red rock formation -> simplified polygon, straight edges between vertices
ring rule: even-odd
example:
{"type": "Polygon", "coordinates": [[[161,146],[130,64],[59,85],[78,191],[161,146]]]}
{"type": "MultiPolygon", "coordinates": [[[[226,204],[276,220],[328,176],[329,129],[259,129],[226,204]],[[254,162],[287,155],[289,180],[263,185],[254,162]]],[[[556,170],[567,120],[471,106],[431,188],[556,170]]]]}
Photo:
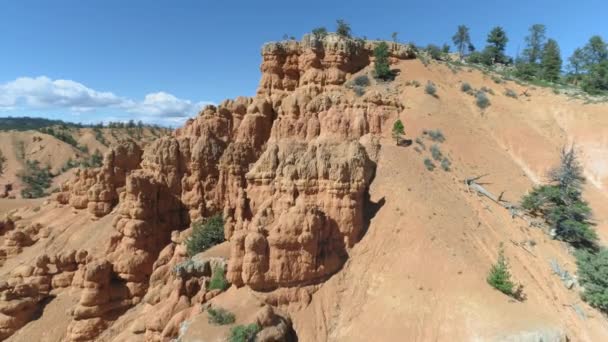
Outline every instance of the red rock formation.
{"type": "MultiPolygon", "coordinates": [[[[288,291],[323,281],[341,268],[348,256],[348,251],[359,239],[365,227],[363,210],[366,192],[374,173],[375,164],[358,140],[366,134],[378,134],[403,108],[395,95],[370,91],[360,97],[343,85],[354,73],[359,72],[373,60],[372,51],[377,43],[351,39],[331,34],[321,40],[308,35],[302,42],[269,43],[263,47],[262,77],[257,97],[225,101],[218,106],[208,106],[171,136],[160,138],[143,151],[131,141],[113,149],[105,156],[102,168],[83,170],[55,198],[60,202],[102,217],[115,209],[114,229],[105,259],[92,261],[75,253],[39,259],[35,268],[23,272],[40,295],[72,285],[83,289],[79,304],[71,311],[72,320],[66,339],[77,341],[94,339],[115,319],[117,313],[139,303],[145,308],[140,319],[133,323],[130,331],[151,341],[162,341],[177,335],[180,322],[199,312],[202,304],[218,293],[206,289],[214,260],[204,260],[195,265],[187,264],[182,241],[170,232],[188,227],[193,220],[222,212],[226,222],[225,234],[231,245],[231,255],[226,276],[234,285],[281,293],[270,300],[279,303],[310,299],[310,291],[288,291]]],[[[260,322],[265,340],[271,341],[284,336],[290,324],[268,312],[260,322]]],[[[413,51],[407,46],[390,44],[390,59],[413,58],[413,51]]],[[[14,237],[4,241],[22,241],[14,245],[26,245],[29,235],[21,239],[14,237]]]]}
{"type": "Polygon", "coordinates": [[[63,185],[62,191],[56,195],[57,201],[63,204],[68,204],[77,209],[88,209],[89,212],[98,217],[104,216],[110,212],[118,202],[119,194],[124,186],[127,174],[131,171],[138,168],[141,160],[142,150],[134,141],[126,141],[114,147],[105,154],[102,167],[95,169],[80,169],[76,174],[76,178],[63,185]]]}

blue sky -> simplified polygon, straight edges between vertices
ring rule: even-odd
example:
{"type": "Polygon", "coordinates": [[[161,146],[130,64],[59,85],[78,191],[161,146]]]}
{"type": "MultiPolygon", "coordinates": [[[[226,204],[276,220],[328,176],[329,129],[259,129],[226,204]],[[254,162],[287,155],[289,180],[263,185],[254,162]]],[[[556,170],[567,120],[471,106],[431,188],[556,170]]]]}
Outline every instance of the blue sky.
{"type": "Polygon", "coordinates": [[[206,103],[218,103],[227,98],[254,94],[259,79],[260,47],[266,41],[281,39],[285,33],[299,38],[313,27],[324,26],[333,31],[337,17],[351,23],[354,35],[389,39],[392,32],[397,31],[401,41],[413,41],[421,45],[449,43],[458,24],[470,26],[473,43],[479,48],[483,47],[487,33],[495,25],[504,26],[509,38],[507,52],[512,55],[523,49],[524,39],[530,24],[541,23],[547,25],[547,36],[558,40],[565,60],[576,47],[584,45],[591,35],[599,34],[608,39],[608,2],[599,0],[477,1],[470,0],[446,1],[286,1],[128,0],[0,0],[0,116],[17,115],[42,116],[84,122],[131,118],[166,124],[178,124],[206,103]]]}

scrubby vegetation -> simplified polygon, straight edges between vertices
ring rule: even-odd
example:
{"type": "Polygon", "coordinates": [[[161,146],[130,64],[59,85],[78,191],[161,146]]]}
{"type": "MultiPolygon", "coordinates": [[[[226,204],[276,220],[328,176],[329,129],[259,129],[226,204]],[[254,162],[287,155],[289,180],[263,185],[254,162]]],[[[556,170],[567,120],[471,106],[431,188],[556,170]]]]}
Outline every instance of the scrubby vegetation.
{"type": "Polygon", "coordinates": [[[443,143],[445,141],[445,137],[442,132],[441,130],[437,129],[435,130],[425,130],[424,129],[423,134],[428,136],[432,141],[437,142],[443,143]]]}
{"type": "Polygon", "coordinates": [[[224,325],[231,324],[235,322],[235,315],[227,310],[217,307],[219,308],[211,308],[207,309],[208,317],[208,322],[211,324],[220,325],[224,325]]]}
{"type": "Polygon", "coordinates": [[[472,88],[470,84],[466,82],[462,83],[461,87],[461,91],[466,93],[467,92],[471,91],[472,88]]]}
{"type": "Polygon", "coordinates": [[[476,95],[476,104],[479,108],[484,109],[490,106],[490,101],[486,95],[486,93],[482,91],[478,91],[476,95]]]}
{"type": "Polygon", "coordinates": [[[368,76],[366,75],[359,75],[354,78],[353,83],[355,86],[366,87],[370,85],[370,81],[368,76]]]}
{"type": "Polygon", "coordinates": [[[424,164],[428,171],[432,171],[434,170],[436,166],[435,165],[430,158],[425,158],[424,160],[424,164]]]}
{"type": "Polygon", "coordinates": [[[425,87],[425,93],[426,93],[434,97],[437,97],[437,91],[436,87],[434,83],[430,81],[427,81],[427,83],[425,87]]]}
{"type": "Polygon", "coordinates": [[[505,91],[505,95],[512,98],[517,98],[517,93],[511,89],[506,89],[505,91]]]}
{"type": "Polygon", "coordinates": [[[253,342],[257,334],[262,328],[257,324],[253,323],[248,325],[239,325],[234,327],[230,330],[229,341],[232,342],[253,342]]]}
{"type": "Polygon", "coordinates": [[[433,159],[437,161],[441,161],[443,158],[443,154],[442,154],[438,145],[434,144],[435,145],[432,145],[430,149],[433,159]]]}
{"type": "Polygon", "coordinates": [[[50,127],[46,127],[48,128],[41,128],[38,130],[42,133],[48,134],[53,136],[58,139],[68,144],[78,148],[78,143],[70,133],[71,132],[61,129],[57,129],[50,127]]]}
{"type": "Polygon", "coordinates": [[[204,220],[193,223],[191,236],[186,241],[187,252],[191,257],[210,248],[224,241],[225,240],[224,233],[224,223],[222,218],[220,215],[216,215],[204,220]]]}
{"type": "Polygon", "coordinates": [[[225,277],[225,269],[221,266],[217,266],[213,268],[212,277],[209,283],[208,288],[209,290],[218,289],[223,291],[223,290],[227,289],[229,284],[226,278],[225,277]]]}
{"type": "Polygon", "coordinates": [[[447,172],[451,170],[451,161],[446,157],[445,157],[441,160],[441,164],[440,164],[442,169],[447,172]]]}
{"type": "Polygon", "coordinates": [[[45,191],[51,186],[52,176],[50,172],[50,167],[41,167],[39,162],[36,160],[27,160],[25,164],[25,169],[21,171],[18,175],[25,186],[21,192],[22,198],[38,198],[46,195],[45,191]]]}
{"type": "Polygon", "coordinates": [[[1,150],[0,151],[0,174],[1,176],[4,172],[5,168],[6,158],[1,150]]]}

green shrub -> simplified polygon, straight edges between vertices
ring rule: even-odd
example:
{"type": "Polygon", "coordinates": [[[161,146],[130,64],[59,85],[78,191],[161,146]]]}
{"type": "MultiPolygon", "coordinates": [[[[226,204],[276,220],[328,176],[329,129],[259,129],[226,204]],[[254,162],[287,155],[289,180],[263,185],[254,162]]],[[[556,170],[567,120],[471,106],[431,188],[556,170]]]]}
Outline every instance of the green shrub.
{"type": "Polygon", "coordinates": [[[441,166],[443,170],[447,172],[451,170],[451,161],[447,158],[443,158],[443,160],[441,162],[441,166]]]}
{"type": "Polygon", "coordinates": [[[225,277],[225,271],[223,267],[221,266],[217,266],[213,268],[212,276],[209,283],[208,290],[218,289],[222,291],[228,288],[229,284],[225,277]]]}
{"type": "Polygon", "coordinates": [[[443,54],[441,48],[433,44],[429,44],[425,49],[429,56],[433,59],[437,60],[441,60],[443,54]]]}
{"type": "Polygon", "coordinates": [[[446,140],[441,130],[437,129],[438,130],[425,130],[424,129],[423,134],[428,135],[431,140],[435,142],[439,142],[442,143],[446,140]]]}
{"type": "Polygon", "coordinates": [[[490,106],[490,102],[488,98],[483,91],[479,91],[476,95],[476,103],[479,108],[484,109],[490,106]]]}
{"type": "Polygon", "coordinates": [[[187,252],[191,257],[212,247],[224,241],[225,241],[224,232],[224,223],[222,217],[219,215],[215,215],[203,221],[198,221],[193,224],[192,234],[186,241],[187,252]]]}
{"type": "Polygon", "coordinates": [[[589,251],[580,251],[576,252],[579,281],[584,288],[584,291],[581,297],[591,305],[608,313],[608,249],[602,249],[597,253],[593,253],[589,251]]]}
{"type": "Polygon", "coordinates": [[[462,83],[461,87],[461,91],[464,92],[469,92],[472,88],[470,84],[465,82],[463,83],[462,83]]]}
{"type": "Polygon", "coordinates": [[[37,160],[27,160],[26,162],[25,169],[18,174],[21,180],[25,185],[21,192],[23,198],[38,198],[45,195],[45,190],[51,186],[52,177],[49,166],[42,168],[37,160]]]}
{"type": "Polygon", "coordinates": [[[513,98],[517,98],[517,93],[511,89],[506,89],[505,94],[507,96],[513,98]]]}
{"type": "Polygon", "coordinates": [[[258,324],[253,323],[248,325],[239,325],[234,327],[230,330],[229,341],[232,342],[251,342],[255,341],[256,334],[262,329],[258,324]]]}
{"type": "Polygon", "coordinates": [[[415,141],[424,151],[426,148],[426,147],[424,143],[421,138],[417,137],[415,140],[415,141]]]}
{"type": "Polygon", "coordinates": [[[431,159],[427,158],[424,159],[424,164],[428,171],[433,171],[435,169],[435,165],[432,161],[431,159]]]}
{"type": "Polygon", "coordinates": [[[420,87],[420,82],[419,82],[416,80],[410,80],[412,81],[408,81],[404,84],[407,86],[413,86],[417,88],[420,87]]]}
{"type": "Polygon", "coordinates": [[[494,264],[493,264],[487,277],[487,281],[491,286],[505,294],[510,296],[514,296],[516,287],[515,283],[511,279],[511,275],[509,269],[508,263],[504,255],[504,249],[501,243],[499,248],[498,261],[494,264]]]}
{"type": "Polygon", "coordinates": [[[353,81],[353,82],[356,86],[365,87],[369,86],[370,85],[370,81],[367,75],[360,75],[356,77],[355,77],[353,81]]]}
{"type": "Polygon", "coordinates": [[[489,94],[494,95],[494,91],[490,88],[484,86],[480,89],[481,91],[489,94]]]}
{"type": "Polygon", "coordinates": [[[211,324],[220,325],[224,325],[231,324],[235,322],[235,315],[232,313],[222,308],[210,308],[207,309],[208,317],[208,322],[211,324]]]}
{"type": "Polygon", "coordinates": [[[432,145],[430,149],[433,159],[435,159],[437,161],[441,161],[443,158],[443,156],[441,152],[439,147],[436,145],[432,145]]]}
{"type": "Polygon", "coordinates": [[[365,93],[365,88],[360,86],[355,86],[352,88],[356,95],[359,97],[363,96],[365,93]]]}
{"type": "Polygon", "coordinates": [[[436,92],[437,92],[436,87],[433,82],[429,81],[428,81],[425,87],[425,93],[426,93],[434,97],[437,97],[436,92]]]}

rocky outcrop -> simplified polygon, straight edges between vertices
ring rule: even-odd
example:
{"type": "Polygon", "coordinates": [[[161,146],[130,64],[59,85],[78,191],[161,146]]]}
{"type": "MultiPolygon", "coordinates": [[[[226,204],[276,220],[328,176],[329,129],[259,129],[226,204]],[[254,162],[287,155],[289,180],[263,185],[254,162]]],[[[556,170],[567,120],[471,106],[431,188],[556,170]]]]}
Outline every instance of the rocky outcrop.
{"type": "Polygon", "coordinates": [[[340,268],[347,257],[347,250],[357,242],[364,227],[363,216],[364,195],[374,171],[374,165],[359,142],[332,143],[320,142],[308,144],[294,143],[282,143],[270,146],[247,175],[249,182],[247,192],[250,198],[249,207],[253,214],[251,221],[244,221],[231,237],[231,254],[228,277],[231,282],[238,285],[246,285],[259,290],[268,290],[283,286],[303,285],[320,281],[340,268]]]}
{"type": "Polygon", "coordinates": [[[41,223],[34,223],[23,225],[15,224],[11,219],[7,219],[4,224],[4,231],[5,231],[3,244],[0,248],[0,264],[2,264],[6,258],[16,255],[22,252],[24,247],[30,246],[37,242],[41,238],[47,237],[49,233],[48,229],[44,228],[41,223]]]}
{"type": "MultiPolygon", "coordinates": [[[[381,42],[349,38],[331,33],[323,37],[318,37],[311,34],[305,35],[301,42],[293,40],[267,43],[262,47],[262,77],[258,89],[258,94],[270,95],[283,91],[293,91],[300,86],[317,85],[322,87],[343,84],[349,76],[362,69],[373,61],[373,50],[381,42]]],[[[396,43],[389,43],[389,60],[415,58],[414,49],[409,45],[404,45],[396,43]]]]}
{"type": "MultiPolygon", "coordinates": [[[[199,313],[203,305],[220,292],[207,289],[215,264],[221,264],[229,281],[235,285],[278,294],[267,298],[273,305],[308,300],[317,285],[340,269],[348,257],[349,250],[361,238],[366,226],[364,211],[367,190],[375,172],[375,163],[359,140],[369,134],[380,134],[403,108],[395,92],[370,90],[361,97],[342,84],[373,61],[373,50],[378,42],[363,41],[330,34],[321,40],[309,35],[300,42],[269,43],[263,47],[262,77],[257,94],[254,98],[241,97],[205,108],[171,136],[159,138],[143,151],[133,142],[124,142],[105,155],[102,168],[81,170],[56,196],[57,201],[100,217],[114,212],[114,231],[103,259],[93,260],[85,255],[86,263],[75,253],[40,260],[36,270],[35,285],[42,298],[50,291],[71,286],[82,290],[80,301],[70,312],[72,319],[65,337],[73,342],[96,339],[120,313],[135,305],[141,305],[141,316],[132,323],[128,334],[150,341],[165,341],[178,335],[180,323],[199,313]],[[193,221],[219,213],[223,214],[231,254],[228,262],[214,258],[188,260],[181,232],[193,221]]],[[[261,341],[288,341],[292,331],[290,322],[267,307],[263,309],[258,323],[263,329],[259,336],[261,341]]],[[[390,60],[414,57],[410,46],[390,43],[389,48],[390,60]]],[[[14,245],[25,246],[29,241],[6,237],[5,241],[22,241],[14,245]]]]}
{"type": "Polygon", "coordinates": [[[0,283],[0,339],[4,339],[33,319],[43,303],[52,298],[52,291],[62,289],[70,286],[75,275],[89,259],[85,250],[77,251],[71,250],[49,257],[46,253],[38,256],[33,265],[20,265],[12,271],[7,281],[0,283]]]}
{"type": "Polygon", "coordinates": [[[35,285],[29,284],[19,284],[11,287],[5,280],[0,283],[0,340],[4,340],[32,319],[39,308],[38,304],[42,301],[42,297],[35,285]]]}
{"type": "Polygon", "coordinates": [[[100,217],[105,215],[112,211],[118,202],[119,194],[125,186],[126,177],[130,171],[138,168],[141,161],[142,151],[140,147],[133,141],[124,141],[121,144],[114,146],[105,154],[102,167],[94,169],[81,169],[77,171],[76,178],[68,182],[62,186],[62,191],[56,195],[57,201],[63,204],[68,204],[77,209],[86,209],[95,216],[100,217]]]}

